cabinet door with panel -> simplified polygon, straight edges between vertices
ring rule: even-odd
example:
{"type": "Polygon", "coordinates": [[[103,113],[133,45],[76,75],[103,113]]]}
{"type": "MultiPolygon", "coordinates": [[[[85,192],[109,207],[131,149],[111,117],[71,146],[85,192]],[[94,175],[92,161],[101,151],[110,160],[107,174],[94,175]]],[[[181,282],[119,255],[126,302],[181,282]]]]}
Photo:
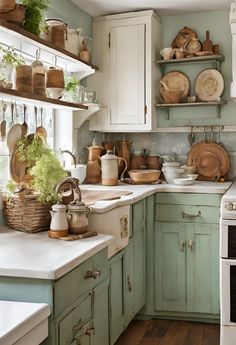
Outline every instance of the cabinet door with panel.
{"type": "Polygon", "coordinates": [[[189,312],[198,313],[219,314],[219,228],[217,224],[188,224],[186,235],[187,247],[187,309],[189,312]]]}
{"type": "Polygon", "coordinates": [[[124,309],[124,250],[110,259],[109,264],[109,312],[110,334],[110,345],[114,344],[124,329],[125,322],[124,309]]]}
{"type": "Polygon", "coordinates": [[[127,327],[131,320],[134,318],[135,314],[135,289],[134,264],[134,243],[133,239],[130,239],[129,245],[125,248],[124,255],[124,288],[124,297],[125,319],[125,327],[127,327]]]}
{"type": "Polygon", "coordinates": [[[139,130],[150,130],[156,127],[155,105],[157,98],[157,86],[160,73],[155,62],[156,58],[159,54],[161,44],[160,33],[160,21],[154,10],[135,13],[131,13],[94,18],[93,29],[93,40],[94,62],[98,63],[101,67],[100,72],[93,76],[88,81],[88,85],[98,90],[100,99],[106,108],[99,112],[90,119],[90,130],[128,131],[139,130]]]}
{"type": "Polygon", "coordinates": [[[155,309],[158,311],[186,311],[186,251],[185,253],[186,245],[186,224],[170,222],[156,222],[155,227],[155,309]]]}

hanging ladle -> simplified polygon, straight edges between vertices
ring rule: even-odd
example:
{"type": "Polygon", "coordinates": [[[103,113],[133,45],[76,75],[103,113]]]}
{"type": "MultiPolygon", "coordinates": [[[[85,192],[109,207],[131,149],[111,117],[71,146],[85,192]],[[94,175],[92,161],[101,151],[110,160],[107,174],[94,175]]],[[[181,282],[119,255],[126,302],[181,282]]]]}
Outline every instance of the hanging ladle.
{"type": "Polygon", "coordinates": [[[24,121],[22,125],[22,136],[23,136],[27,135],[28,127],[28,125],[26,121],[26,115],[27,107],[24,103],[23,106],[23,117],[24,121]]]}
{"type": "Polygon", "coordinates": [[[47,139],[47,132],[45,128],[43,126],[43,122],[42,124],[43,118],[42,120],[43,114],[43,109],[41,106],[40,111],[40,126],[36,128],[36,130],[35,134],[44,138],[45,139],[47,139]]]}
{"type": "Polygon", "coordinates": [[[193,132],[193,126],[191,126],[191,132],[188,136],[188,140],[191,147],[192,146],[195,140],[195,136],[193,132]]]}
{"type": "Polygon", "coordinates": [[[5,103],[3,103],[2,108],[3,116],[0,126],[1,137],[1,141],[5,141],[6,139],[6,124],[5,115],[6,117],[7,104],[5,103]]]}

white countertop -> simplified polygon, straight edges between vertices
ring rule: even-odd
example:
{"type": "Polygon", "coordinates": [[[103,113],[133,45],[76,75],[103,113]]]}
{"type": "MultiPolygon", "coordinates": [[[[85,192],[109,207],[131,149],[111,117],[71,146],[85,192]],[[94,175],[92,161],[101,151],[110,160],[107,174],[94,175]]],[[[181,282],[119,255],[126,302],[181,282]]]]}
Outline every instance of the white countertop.
{"type": "Polygon", "coordinates": [[[69,242],[58,240],[48,238],[47,232],[41,232],[34,234],[23,233],[23,232],[11,230],[7,228],[0,228],[0,276],[22,277],[33,278],[38,278],[54,280],[59,278],[76,267],[101,250],[108,246],[109,242],[112,240],[112,236],[108,235],[98,234],[97,236],[69,242]]]}
{"type": "Polygon", "coordinates": [[[26,303],[20,302],[0,301],[0,345],[11,345],[15,343],[39,324],[44,320],[47,319],[50,314],[50,308],[47,304],[39,303],[26,303]]]}
{"type": "Polygon", "coordinates": [[[164,183],[160,184],[142,185],[131,185],[122,183],[117,186],[113,186],[91,185],[81,185],[80,188],[83,189],[98,190],[129,191],[133,193],[129,195],[123,196],[119,199],[114,200],[110,201],[99,201],[91,206],[92,212],[97,213],[103,213],[108,211],[116,207],[127,205],[135,203],[143,198],[147,197],[158,192],[162,192],[195,193],[206,193],[225,194],[228,189],[231,186],[232,182],[226,182],[222,183],[214,182],[200,181],[196,181],[196,183],[190,186],[180,186],[172,184],[168,184],[164,183]]]}

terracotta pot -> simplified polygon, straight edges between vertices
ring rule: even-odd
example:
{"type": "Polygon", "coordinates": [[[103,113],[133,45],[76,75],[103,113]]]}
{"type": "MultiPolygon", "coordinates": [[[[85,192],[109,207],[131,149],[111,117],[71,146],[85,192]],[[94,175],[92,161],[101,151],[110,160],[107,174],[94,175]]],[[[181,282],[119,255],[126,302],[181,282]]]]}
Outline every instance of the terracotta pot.
{"type": "Polygon", "coordinates": [[[28,93],[32,93],[33,92],[32,81],[32,67],[27,65],[22,65],[16,69],[16,90],[28,93]]]}
{"type": "Polygon", "coordinates": [[[0,13],[3,13],[11,11],[15,9],[16,4],[15,0],[0,0],[0,13]]]}

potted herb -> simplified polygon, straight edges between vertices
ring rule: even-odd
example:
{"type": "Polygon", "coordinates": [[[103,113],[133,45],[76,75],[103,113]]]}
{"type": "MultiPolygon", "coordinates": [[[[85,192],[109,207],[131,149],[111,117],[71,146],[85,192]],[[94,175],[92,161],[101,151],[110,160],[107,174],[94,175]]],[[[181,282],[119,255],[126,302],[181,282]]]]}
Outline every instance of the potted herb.
{"type": "Polygon", "coordinates": [[[50,4],[50,0],[22,0],[22,3],[25,7],[25,19],[23,23],[23,28],[28,31],[38,36],[39,36],[41,31],[41,27],[43,26],[45,21],[44,14],[47,10],[50,4]]]}
{"type": "Polygon", "coordinates": [[[16,53],[15,49],[12,47],[4,48],[0,45],[0,58],[1,62],[0,67],[0,85],[6,87],[11,88],[12,86],[12,75],[14,68],[16,68],[20,66],[25,63],[25,61],[22,56],[16,53]]]}
{"type": "Polygon", "coordinates": [[[83,103],[84,87],[80,85],[80,80],[77,79],[77,77],[72,75],[73,76],[66,77],[65,80],[65,92],[63,96],[63,99],[66,101],[78,103],[83,103]]]}
{"type": "Polygon", "coordinates": [[[61,165],[61,164],[54,152],[45,143],[43,139],[39,136],[28,136],[20,139],[17,146],[17,156],[20,163],[27,162],[27,173],[29,176],[27,179],[27,187],[31,188],[37,193],[37,197],[38,201],[43,202],[57,202],[59,198],[55,191],[55,187],[58,183],[60,181],[67,176],[67,174],[61,165]]]}

